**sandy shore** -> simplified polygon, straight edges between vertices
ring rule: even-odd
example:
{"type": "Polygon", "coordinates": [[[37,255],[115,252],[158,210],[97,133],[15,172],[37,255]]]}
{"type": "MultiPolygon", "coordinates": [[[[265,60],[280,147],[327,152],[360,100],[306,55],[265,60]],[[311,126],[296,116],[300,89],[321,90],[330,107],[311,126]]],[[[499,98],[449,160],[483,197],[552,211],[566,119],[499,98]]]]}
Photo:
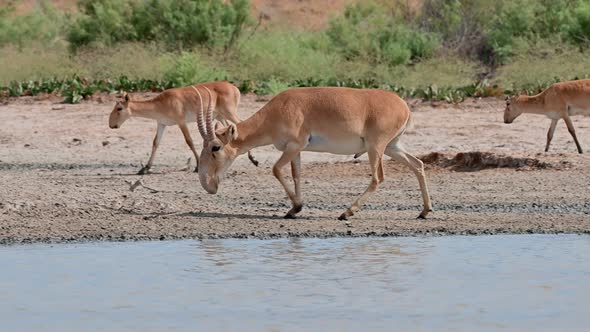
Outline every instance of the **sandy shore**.
{"type": "MultiPolygon", "coordinates": [[[[0,244],[67,241],[164,239],[181,238],[352,236],[524,233],[590,233],[590,160],[588,155],[578,155],[564,124],[559,123],[550,153],[542,153],[549,120],[541,116],[525,115],[509,126],[502,123],[503,99],[469,100],[457,106],[411,101],[416,126],[402,139],[408,150],[428,161],[427,175],[435,210],[426,221],[415,220],[421,208],[420,193],[416,179],[408,169],[392,161],[386,161],[385,182],[348,226],[336,219],[370,182],[367,159],[355,163],[350,156],[303,153],[303,191],[305,206],[298,220],[282,220],[290,204],[270,169],[279,155],[271,146],[253,150],[261,166],[256,168],[242,155],[231,168],[217,195],[208,195],[201,189],[196,174],[183,170],[191,154],[177,127],[168,127],[154,165],[154,174],[141,177],[134,174],[148,158],[156,125],[150,120],[131,119],[118,130],[108,129],[107,119],[114,103],[112,97],[102,97],[103,101],[86,102],[79,105],[62,105],[49,100],[20,98],[0,107],[0,244]],[[141,178],[144,186],[130,192],[130,184],[141,178]]],[[[590,151],[590,118],[576,117],[574,121],[583,148],[590,151]]],[[[239,115],[245,119],[266,103],[254,96],[244,96],[239,115]]],[[[196,124],[191,124],[193,138],[200,145],[196,124]]]]}

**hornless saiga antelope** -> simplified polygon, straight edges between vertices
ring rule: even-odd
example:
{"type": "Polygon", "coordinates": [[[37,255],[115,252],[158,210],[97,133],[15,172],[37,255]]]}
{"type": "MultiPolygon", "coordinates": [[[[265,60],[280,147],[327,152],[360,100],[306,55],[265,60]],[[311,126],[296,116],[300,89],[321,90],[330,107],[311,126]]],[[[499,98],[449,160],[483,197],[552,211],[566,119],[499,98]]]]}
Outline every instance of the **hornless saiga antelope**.
{"type": "MultiPolygon", "coordinates": [[[[129,117],[141,117],[157,120],[157,131],[153,143],[152,151],[147,164],[137,173],[141,175],[148,173],[153,164],[156,152],[165,130],[166,126],[178,125],[184,137],[187,144],[193,153],[196,160],[195,173],[199,166],[199,156],[195,148],[188,128],[187,123],[196,121],[197,114],[199,110],[198,105],[202,105],[202,98],[198,90],[206,87],[212,92],[209,96],[209,103],[215,111],[215,118],[225,123],[229,120],[234,123],[238,123],[242,121],[237,115],[237,107],[241,96],[238,88],[226,81],[218,81],[167,90],[150,100],[142,101],[132,101],[125,92],[123,101],[117,102],[110,115],[109,124],[111,129],[119,128],[129,117]]],[[[248,150],[248,157],[254,165],[259,166],[257,162],[248,150]]]]}
{"type": "Polygon", "coordinates": [[[294,218],[302,209],[300,182],[300,159],[301,151],[326,152],[336,154],[357,154],[367,151],[372,174],[372,179],[367,189],[338,219],[345,220],[356,212],[384,180],[383,161],[384,154],[408,166],[417,176],[422,194],[424,207],[418,218],[424,218],[432,209],[422,162],[404,150],[399,141],[410,120],[411,113],[405,101],[394,93],[382,90],[319,87],[289,89],[277,95],[259,111],[245,121],[225,127],[213,128],[213,110],[210,104],[203,123],[203,116],[197,117],[199,131],[204,140],[199,171],[199,180],[204,189],[211,194],[216,194],[222,176],[233,162],[236,157],[255,147],[273,144],[279,150],[283,152],[273,168],[273,173],[285,190],[293,205],[284,218],[294,218]],[[282,168],[290,162],[294,185],[294,191],[288,186],[283,175],[282,168]]]}
{"type": "Polygon", "coordinates": [[[504,114],[504,122],[508,124],[513,122],[517,117],[523,113],[543,114],[551,119],[551,124],[548,131],[545,152],[548,152],[558,120],[563,119],[576,145],[578,151],[581,155],[583,152],[576,135],[571,116],[578,115],[590,116],[590,80],[577,80],[558,83],[554,84],[539,94],[534,96],[521,95],[506,99],[506,108],[504,114]]]}

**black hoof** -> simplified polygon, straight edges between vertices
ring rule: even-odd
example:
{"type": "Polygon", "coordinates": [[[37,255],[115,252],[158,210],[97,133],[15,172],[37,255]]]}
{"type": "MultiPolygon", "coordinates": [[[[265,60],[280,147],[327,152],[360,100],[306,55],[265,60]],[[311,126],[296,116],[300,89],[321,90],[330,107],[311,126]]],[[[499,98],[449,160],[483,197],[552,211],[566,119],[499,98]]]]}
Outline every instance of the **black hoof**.
{"type": "Polygon", "coordinates": [[[303,205],[301,204],[294,206],[290,212],[290,213],[294,214],[298,213],[302,211],[303,205]]]}
{"type": "Polygon", "coordinates": [[[198,173],[198,167],[199,166],[195,167],[194,172],[197,173],[198,173]]]}
{"type": "Polygon", "coordinates": [[[149,174],[150,172],[150,168],[143,167],[143,168],[138,171],[137,175],[142,175],[149,174]]]}
{"type": "Polygon", "coordinates": [[[302,211],[302,209],[303,205],[301,204],[295,206],[290,210],[288,212],[284,217],[284,219],[296,219],[296,214],[302,211]]]}

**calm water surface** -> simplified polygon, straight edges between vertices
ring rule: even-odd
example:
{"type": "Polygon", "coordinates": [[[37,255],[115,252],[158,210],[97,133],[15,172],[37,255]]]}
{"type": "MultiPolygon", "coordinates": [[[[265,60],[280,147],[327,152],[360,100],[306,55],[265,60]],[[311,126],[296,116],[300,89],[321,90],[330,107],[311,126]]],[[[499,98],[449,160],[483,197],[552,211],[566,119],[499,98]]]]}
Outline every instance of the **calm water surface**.
{"type": "Polygon", "coordinates": [[[590,327],[590,237],[571,235],[528,235],[519,236],[444,237],[430,238],[290,239],[270,240],[222,240],[13,246],[0,248],[0,331],[369,331],[588,331],[590,327]]]}

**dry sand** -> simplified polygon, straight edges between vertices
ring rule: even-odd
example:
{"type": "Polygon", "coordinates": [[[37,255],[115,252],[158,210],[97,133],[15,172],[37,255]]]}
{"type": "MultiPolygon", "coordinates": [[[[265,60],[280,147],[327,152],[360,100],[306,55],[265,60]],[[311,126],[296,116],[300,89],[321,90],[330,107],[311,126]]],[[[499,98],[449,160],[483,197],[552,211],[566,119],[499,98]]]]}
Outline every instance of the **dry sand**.
{"type": "MultiPolygon", "coordinates": [[[[197,175],[183,170],[191,154],[177,126],[167,129],[154,165],[154,174],[143,176],[142,185],[131,192],[129,184],[141,178],[135,174],[148,157],[156,125],[150,120],[131,119],[118,130],[108,129],[108,115],[114,104],[113,97],[104,96],[96,100],[77,105],[64,105],[50,99],[18,98],[0,107],[0,243],[10,243],[191,238],[318,236],[359,236],[522,233],[590,233],[590,160],[588,155],[578,155],[563,122],[559,124],[550,153],[543,152],[549,120],[543,116],[525,115],[509,126],[502,123],[503,100],[497,99],[469,100],[457,106],[410,101],[414,114],[415,128],[405,134],[403,141],[409,151],[428,160],[427,175],[435,210],[426,221],[415,219],[422,207],[417,180],[408,169],[392,161],[386,161],[385,182],[348,226],[336,219],[367,186],[370,179],[367,161],[354,162],[352,157],[313,153],[303,153],[303,183],[304,209],[297,220],[281,219],[291,205],[270,170],[279,153],[270,146],[253,150],[261,165],[256,169],[243,155],[233,164],[217,195],[206,194],[199,185],[197,175]]],[[[590,118],[576,117],[574,121],[583,148],[590,152],[590,118]]],[[[266,103],[254,96],[244,96],[239,115],[245,119],[266,103]]],[[[191,124],[193,138],[200,145],[196,124],[191,124]]]]}

